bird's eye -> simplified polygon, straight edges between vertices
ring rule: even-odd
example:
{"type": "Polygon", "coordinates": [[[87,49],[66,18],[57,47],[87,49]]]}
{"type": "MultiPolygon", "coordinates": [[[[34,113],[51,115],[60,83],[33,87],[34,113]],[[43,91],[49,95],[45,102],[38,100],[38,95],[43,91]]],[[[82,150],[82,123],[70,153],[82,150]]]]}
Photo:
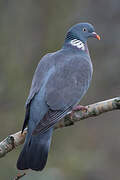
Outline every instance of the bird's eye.
{"type": "Polygon", "coordinates": [[[83,28],[84,33],[86,31],[88,30],[85,28],[83,28]]]}

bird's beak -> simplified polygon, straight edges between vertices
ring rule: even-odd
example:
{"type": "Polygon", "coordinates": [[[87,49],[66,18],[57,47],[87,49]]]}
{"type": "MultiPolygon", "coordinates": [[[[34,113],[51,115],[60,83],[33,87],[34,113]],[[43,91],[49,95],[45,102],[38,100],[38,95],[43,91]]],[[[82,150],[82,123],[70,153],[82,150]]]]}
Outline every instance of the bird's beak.
{"type": "Polygon", "coordinates": [[[92,37],[94,37],[98,39],[99,40],[100,40],[100,36],[95,32],[92,32],[92,37]]]}

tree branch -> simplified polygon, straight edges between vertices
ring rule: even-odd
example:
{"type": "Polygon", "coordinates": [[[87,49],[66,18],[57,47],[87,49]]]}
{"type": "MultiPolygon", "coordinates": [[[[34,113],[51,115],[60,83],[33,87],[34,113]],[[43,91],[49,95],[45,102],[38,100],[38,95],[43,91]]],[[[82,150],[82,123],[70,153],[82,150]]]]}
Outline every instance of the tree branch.
{"type": "MultiPolygon", "coordinates": [[[[116,98],[111,99],[97,103],[90,105],[89,105],[85,107],[89,110],[87,112],[83,111],[76,111],[73,115],[71,120],[70,115],[68,115],[57,124],[56,123],[55,129],[61,128],[73,125],[75,124],[73,123],[80,122],[78,121],[82,120],[86,119],[90,117],[94,117],[106,112],[120,109],[120,97],[116,97],[116,98]]],[[[27,127],[21,135],[21,131],[20,131],[14,134],[8,136],[7,138],[0,142],[0,158],[5,156],[8,152],[12,151],[15,147],[19,146],[19,145],[24,143],[25,137],[27,132],[27,127]]]]}

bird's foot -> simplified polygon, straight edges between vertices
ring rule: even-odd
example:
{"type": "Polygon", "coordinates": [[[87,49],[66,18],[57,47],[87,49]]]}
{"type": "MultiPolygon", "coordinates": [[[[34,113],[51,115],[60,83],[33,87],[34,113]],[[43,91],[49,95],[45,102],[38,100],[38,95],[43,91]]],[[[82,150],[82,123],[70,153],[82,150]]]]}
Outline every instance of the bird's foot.
{"type": "Polygon", "coordinates": [[[72,120],[74,113],[74,112],[79,111],[87,112],[88,111],[87,107],[80,105],[78,105],[73,108],[71,114],[70,112],[70,117],[72,120]]]}
{"type": "Polygon", "coordinates": [[[88,111],[87,107],[80,105],[78,105],[74,107],[73,110],[74,111],[82,111],[87,112],[88,111]]]}

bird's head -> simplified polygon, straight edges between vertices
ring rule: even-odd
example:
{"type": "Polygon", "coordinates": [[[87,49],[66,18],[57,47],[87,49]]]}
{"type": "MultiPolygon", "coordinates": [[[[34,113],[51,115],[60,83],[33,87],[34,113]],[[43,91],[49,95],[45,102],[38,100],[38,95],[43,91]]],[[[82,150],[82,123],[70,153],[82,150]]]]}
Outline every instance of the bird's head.
{"type": "Polygon", "coordinates": [[[91,24],[87,23],[81,23],[77,24],[73,26],[68,30],[65,41],[67,41],[75,39],[82,41],[84,43],[86,42],[89,37],[93,37],[98,39],[99,40],[100,40],[100,36],[96,33],[94,28],[91,24]]]}

